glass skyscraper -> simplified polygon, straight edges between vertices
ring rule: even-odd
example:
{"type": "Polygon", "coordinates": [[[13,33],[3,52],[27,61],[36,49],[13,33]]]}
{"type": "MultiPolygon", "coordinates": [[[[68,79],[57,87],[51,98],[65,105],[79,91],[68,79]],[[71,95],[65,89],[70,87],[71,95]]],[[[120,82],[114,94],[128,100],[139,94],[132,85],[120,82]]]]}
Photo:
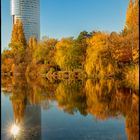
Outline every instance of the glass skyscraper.
{"type": "Polygon", "coordinates": [[[20,19],[22,21],[24,29],[25,36],[27,41],[28,41],[31,36],[33,36],[37,38],[39,41],[40,37],[40,0],[11,0],[11,13],[13,20],[13,24],[15,23],[16,19],[20,19]]]}

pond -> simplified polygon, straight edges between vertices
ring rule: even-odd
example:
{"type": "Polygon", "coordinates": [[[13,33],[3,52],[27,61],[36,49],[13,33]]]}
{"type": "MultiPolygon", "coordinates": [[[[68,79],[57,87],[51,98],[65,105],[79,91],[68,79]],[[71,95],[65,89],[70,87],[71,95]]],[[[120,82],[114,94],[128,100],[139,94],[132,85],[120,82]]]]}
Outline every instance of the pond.
{"type": "Polygon", "coordinates": [[[51,81],[44,79],[29,80],[24,77],[4,77],[2,79],[1,100],[2,122],[2,127],[1,136],[2,140],[16,139],[17,140],[128,140],[137,140],[139,137],[139,122],[138,118],[139,112],[138,106],[139,102],[138,89],[135,87],[129,86],[123,81],[118,81],[113,79],[107,80],[94,80],[90,79],[82,81],[80,80],[51,81]]]}

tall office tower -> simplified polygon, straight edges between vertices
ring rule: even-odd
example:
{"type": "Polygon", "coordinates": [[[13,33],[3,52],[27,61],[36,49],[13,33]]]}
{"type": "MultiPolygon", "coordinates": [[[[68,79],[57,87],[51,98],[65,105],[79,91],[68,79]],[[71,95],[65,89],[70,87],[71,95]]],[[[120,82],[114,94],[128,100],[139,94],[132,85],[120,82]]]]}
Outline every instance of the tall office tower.
{"type": "Polygon", "coordinates": [[[20,19],[22,21],[24,29],[24,32],[27,42],[31,36],[33,36],[37,38],[38,41],[40,38],[40,0],[11,0],[11,13],[13,20],[13,24],[15,23],[16,19],[20,19]]]}

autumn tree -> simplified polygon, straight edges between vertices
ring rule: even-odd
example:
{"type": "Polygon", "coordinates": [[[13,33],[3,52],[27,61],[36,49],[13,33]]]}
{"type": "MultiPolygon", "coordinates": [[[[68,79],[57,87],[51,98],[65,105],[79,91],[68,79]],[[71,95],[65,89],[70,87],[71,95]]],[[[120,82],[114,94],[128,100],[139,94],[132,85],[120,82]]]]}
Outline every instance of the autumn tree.
{"type": "Polygon", "coordinates": [[[53,55],[54,57],[55,46],[57,42],[57,40],[52,38],[47,40],[41,41],[39,42],[33,54],[33,60],[37,65],[37,63],[46,64],[54,64],[53,55]]]}
{"type": "Polygon", "coordinates": [[[133,21],[132,20],[134,12],[133,7],[133,0],[130,0],[129,3],[127,10],[126,17],[126,19],[125,28],[128,29],[132,30],[133,26],[133,21]]]}
{"type": "Polygon", "coordinates": [[[2,58],[1,56],[2,61],[1,59],[2,64],[4,64],[6,59],[12,59],[13,57],[13,55],[10,50],[4,50],[2,54],[2,58]]]}
{"type": "Polygon", "coordinates": [[[132,51],[130,45],[131,42],[130,41],[128,37],[126,36],[121,36],[120,34],[113,32],[112,32],[109,37],[109,40],[108,40],[110,48],[111,48],[112,57],[116,63],[125,63],[123,64],[128,63],[130,63],[132,59],[132,51]]]}
{"type": "Polygon", "coordinates": [[[134,15],[132,16],[134,16],[132,20],[134,21],[134,29],[132,35],[133,43],[132,41],[133,45],[132,51],[133,55],[133,60],[135,64],[138,64],[139,62],[139,0],[135,0],[133,10],[134,8],[134,15]]]}
{"type": "Polygon", "coordinates": [[[104,75],[108,73],[112,73],[113,71],[113,64],[111,52],[111,49],[108,42],[109,36],[107,33],[96,32],[91,38],[87,39],[87,41],[88,45],[89,45],[87,49],[87,53],[85,67],[85,71],[86,71],[88,75],[99,74],[103,76],[104,75]]]}
{"type": "Polygon", "coordinates": [[[29,40],[28,45],[25,51],[26,52],[25,55],[25,61],[27,64],[31,64],[32,63],[33,55],[33,54],[37,48],[37,39],[34,37],[30,37],[29,40]]]}
{"type": "Polygon", "coordinates": [[[11,38],[11,42],[10,42],[9,46],[11,49],[12,54],[13,52],[15,64],[18,64],[24,62],[24,58],[26,45],[26,41],[24,33],[22,21],[18,19],[17,19],[15,24],[13,26],[12,34],[11,38]]]}
{"type": "Polygon", "coordinates": [[[54,56],[56,64],[62,69],[60,70],[68,70],[68,66],[67,65],[68,62],[66,62],[66,57],[68,56],[67,53],[69,53],[68,50],[73,44],[73,38],[62,38],[56,45],[56,49],[55,56],[54,56]]]}
{"type": "Polygon", "coordinates": [[[86,50],[88,46],[87,41],[86,42],[87,38],[89,38],[94,34],[92,33],[88,33],[87,31],[84,31],[80,32],[80,33],[76,39],[75,42],[75,46],[77,46],[78,50],[76,50],[80,52],[79,56],[80,55],[81,55],[81,59],[80,57],[79,62],[82,68],[84,67],[86,56],[86,50]]]}
{"type": "Polygon", "coordinates": [[[23,25],[21,20],[17,19],[15,25],[14,23],[11,37],[11,41],[9,45],[11,49],[15,54],[16,52],[17,51],[21,49],[26,46],[26,41],[24,33],[23,25]]]}
{"type": "Polygon", "coordinates": [[[10,72],[11,70],[11,68],[14,62],[13,55],[10,50],[4,50],[1,57],[2,67],[1,65],[2,72],[10,72]]]}
{"type": "Polygon", "coordinates": [[[81,39],[77,40],[78,39],[68,38],[63,38],[63,39],[59,41],[56,45],[56,47],[55,60],[57,64],[61,69],[62,70],[69,70],[71,71],[75,69],[82,69],[83,64],[85,55],[84,56],[86,48],[85,43],[82,44],[82,42],[85,42],[81,39]]]}
{"type": "Polygon", "coordinates": [[[131,48],[132,52],[132,62],[137,64],[139,61],[138,56],[139,58],[139,0],[135,0],[134,2],[131,0],[129,2],[129,3],[126,15],[126,22],[125,26],[124,31],[127,37],[128,39],[129,37],[129,43],[130,41],[129,47],[131,48]]]}

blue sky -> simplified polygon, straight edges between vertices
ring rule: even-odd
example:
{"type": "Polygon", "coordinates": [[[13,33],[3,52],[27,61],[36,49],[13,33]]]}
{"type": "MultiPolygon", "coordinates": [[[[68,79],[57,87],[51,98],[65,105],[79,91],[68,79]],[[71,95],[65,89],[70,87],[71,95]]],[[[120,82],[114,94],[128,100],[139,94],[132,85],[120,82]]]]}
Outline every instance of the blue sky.
{"type": "MultiPolygon", "coordinates": [[[[59,39],[63,37],[67,37],[72,36],[76,37],[80,32],[84,30],[89,31],[89,32],[94,30],[107,31],[109,32],[113,31],[117,31],[118,32],[122,30],[125,22],[125,16],[129,0],[40,0],[40,26],[41,37],[44,36],[53,37],[59,39]]],[[[12,28],[12,19],[10,15],[10,0],[1,0],[1,4],[2,10],[1,8],[2,16],[1,24],[2,32],[2,50],[7,47],[8,49],[8,42],[9,44],[12,28]]]]}

